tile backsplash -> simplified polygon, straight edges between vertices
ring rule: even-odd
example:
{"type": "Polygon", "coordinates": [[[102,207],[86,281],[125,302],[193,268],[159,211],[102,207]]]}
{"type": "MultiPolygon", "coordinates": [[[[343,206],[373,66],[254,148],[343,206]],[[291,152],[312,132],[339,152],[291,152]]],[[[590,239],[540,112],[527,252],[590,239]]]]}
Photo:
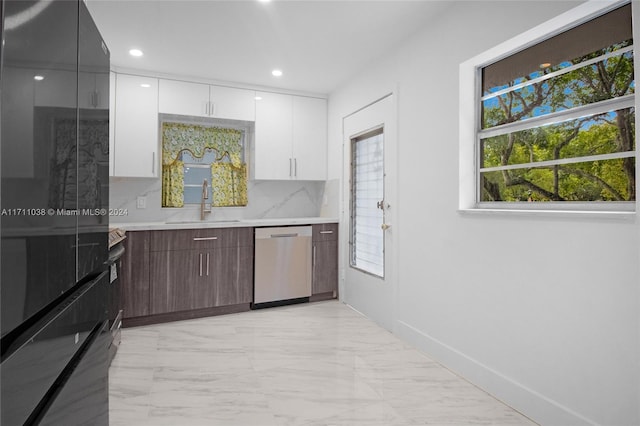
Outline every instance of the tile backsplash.
{"type": "MultiPolygon", "coordinates": [[[[244,207],[229,207],[213,208],[212,213],[207,215],[206,220],[279,218],[298,217],[316,217],[322,215],[325,187],[325,182],[303,181],[248,181],[248,205],[244,207]]],[[[110,217],[110,223],[148,222],[200,220],[200,205],[188,205],[182,208],[161,208],[161,179],[128,178],[111,177],[110,182],[110,207],[113,213],[110,217]],[[147,207],[137,208],[139,196],[147,207]]]]}

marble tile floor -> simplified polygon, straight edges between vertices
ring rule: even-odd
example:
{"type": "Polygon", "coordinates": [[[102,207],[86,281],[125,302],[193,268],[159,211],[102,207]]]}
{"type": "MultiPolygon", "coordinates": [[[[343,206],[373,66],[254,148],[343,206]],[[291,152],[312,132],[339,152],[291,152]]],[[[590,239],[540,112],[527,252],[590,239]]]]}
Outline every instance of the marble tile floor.
{"type": "Polygon", "coordinates": [[[536,425],[532,421],[451,372],[339,301],[329,301],[260,310],[237,314],[125,329],[122,333],[122,343],[110,369],[110,426],[336,426],[489,425],[536,425]]]}

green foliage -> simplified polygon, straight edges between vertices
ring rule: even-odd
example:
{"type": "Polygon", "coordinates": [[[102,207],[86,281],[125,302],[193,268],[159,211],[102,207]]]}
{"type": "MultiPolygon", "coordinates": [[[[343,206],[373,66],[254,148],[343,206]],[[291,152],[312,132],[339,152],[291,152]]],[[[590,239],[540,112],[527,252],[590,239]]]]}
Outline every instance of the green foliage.
{"type": "MultiPolygon", "coordinates": [[[[570,159],[612,153],[633,151],[635,147],[635,110],[630,108],[484,139],[481,148],[482,168],[534,163],[553,160],[570,159]]],[[[629,201],[635,200],[635,158],[575,162],[559,165],[546,165],[482,173],[482,201],[629,201]]],[[[633,56],[628,52],[552,78],[484,102],[483,109],[483,127],[487,128],[532,117],[634,93],[633,56]]],[[[579,63],[632,43],[628,41],[571,61],[579,63]]]]}

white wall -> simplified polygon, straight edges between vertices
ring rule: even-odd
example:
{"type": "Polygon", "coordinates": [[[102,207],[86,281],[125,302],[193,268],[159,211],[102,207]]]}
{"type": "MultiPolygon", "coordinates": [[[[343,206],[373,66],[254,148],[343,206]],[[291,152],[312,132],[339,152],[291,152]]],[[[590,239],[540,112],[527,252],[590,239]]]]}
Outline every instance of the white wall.
{"type": "Polygon", "coordinates": [[[456,371],[540,423],[554,425],[577,424],[640,425],[640,228],[637,218],[623,220],[561,216],[465,215],[458,212],[458,64],[579,4],[575,1],[471,1],[454,3],[435,19],[425,18],[425,29],[329,96],[329,179],[342,178],[342,118],[394,88],[398,90],[399,176],[396,233],[399,239],[399,269],[395,332],[456,371]]]}

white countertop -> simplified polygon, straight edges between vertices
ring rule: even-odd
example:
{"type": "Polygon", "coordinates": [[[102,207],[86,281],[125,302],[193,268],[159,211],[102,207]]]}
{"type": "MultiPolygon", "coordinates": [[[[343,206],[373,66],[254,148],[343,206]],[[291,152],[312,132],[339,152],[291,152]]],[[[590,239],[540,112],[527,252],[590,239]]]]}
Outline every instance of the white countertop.
{"type": "Polygon", "coordinates": [[[234,227],[254,227],[275,226],[298,225],[307,225],[329,223],[338,223],[338,218],[312,217],[305,217],[301,218],[288,218],[244,219],[238,220],[224,219],[204,221],[177,221],[155,222],[110,223],[110,228],[118,228],[127,231],[166,230],[179,229],[225,228],[234,227]]]}

